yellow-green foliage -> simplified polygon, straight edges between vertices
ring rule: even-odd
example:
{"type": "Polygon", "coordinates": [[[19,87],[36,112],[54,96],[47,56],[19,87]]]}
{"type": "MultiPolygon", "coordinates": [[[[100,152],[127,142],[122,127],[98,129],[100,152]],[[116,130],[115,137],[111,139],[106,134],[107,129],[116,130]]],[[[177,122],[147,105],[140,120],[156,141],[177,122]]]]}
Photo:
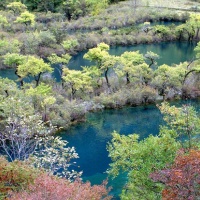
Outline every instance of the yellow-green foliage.
{"type": "Polygon", "coordinates": [[[63,43],[61,44],[66,51],[72,50],[72,49],[76,48],[79,44],[77,40],[78,39],[71,39],[63,41],[63,43]]]}
{"type": "Polygon", "coordinates": [[[5,26],[9,25],[8,24],[7,18],[5,16],[1,15],[0,16],[0,26],[3,26],[1,27],[5,26]]]}
{"type": "Polygon", "coordinates": [[[22,77],[25,77],[29,75],[34,76],[36,76],[40,74],[41,73],[48,72],[52,72],[53,70],[51,66],[43,61],[43,59],[40,59],[33,56],[29,56],[28,58],[27,56],[27,62],[23,64],[18,66],[17,71],[18,75],[22,77]]]}
{"type": "Polygon", "coordinates": [[[11,2],[13,3],[9,3],[7,6],[7,8],[13,11],[15,15],[16,14],[19,14],[26,10],[27,8],[25,5],[20,2],[11,2]]]}
{"type": "Polygon", "coordinates": [[[68,64],[71,58],[72,57],[68,54],[63,54],[60,56],[55,55],[57,54],[52,54],[52,55],[48,57],[48,61],[49,60],[51,64],[68,64]]]}
{"type": "Polygon", "coordinates": [[[69,70],[68,68],[64,68],[63,71],[63,75],[62,77],[66,84],[70,86],[72,91],[72,98],[73,98],[76,91],[79,90],[91,91],[92,90],[91,83],[91,78],[88,74],[83,72],[84,71],[74,70],[69,70]]]}
{"type": "Polygon", "coordinates": [[[0,40],[0,55],[3,55],[9,53],[19,53],[20,51],[21,44],[17,39],[13,39],[9,40],[7,39],[4,39],[0,40]]]}
{"type": "Polygon", "coordinates": [[[4,60],[4,62],[3,60],[4,64],[10,67],[15,67],[22,64],[26,61],[26,56],[20,54],[14,53],[7,53],[7,54],[3,56],[4,60]]]}
{"type": "Polygon", "coordinates": [[[18,16],[15,22],[25,24],[26,26],[30,25],[34,25],[35,21],[35,15],[27,11],[26,11],[22,13],[21,14],[19,17],[18,16]]]}

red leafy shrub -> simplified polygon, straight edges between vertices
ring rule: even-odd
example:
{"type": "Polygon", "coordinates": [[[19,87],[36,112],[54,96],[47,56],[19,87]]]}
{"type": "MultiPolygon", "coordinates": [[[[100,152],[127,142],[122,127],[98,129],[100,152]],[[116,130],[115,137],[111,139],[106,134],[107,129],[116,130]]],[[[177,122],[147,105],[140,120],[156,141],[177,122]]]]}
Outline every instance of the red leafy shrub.
{"type": "Polygon", "coordinates": [[[19,161],[9,162],[3,157],[0,157],[0,199],[7,196],[7,193],[10,191],[18,191],[22,189],[25,189],[29,184],[33,183],[37,173],[36,169],[29,167],[24,163],[19,161]]]}
{"type": "Polygon", "coordinates": [[[162,192],[162,194],[163,200],[192,200],[199,199],[200,197],[200,150],[193,150],[195,149],[191,150],[186,154],[185,155],[184,151],[179,152],[178,156],[176,158],[174,164],[170,167],[172,168],[162,170],[151,174],[150,176],[154,181],[163,183],[166,187],[162,192]]]}
{"type": "Polygon", "coordinates": [[[24,191],[16,192],[12,193],[11,196],[10,200],[64,200],[69,200],[67,199],[76,200],[102,200],[100,199],[108,200],[112,198],[108,195],[108,191],[106,188],[106,184],[91,186],[89,182],[85,183],[83,183],[80,181],[70,182],[65,179],[58,178],[54,176],[50,176],[44,173],[39,176],[34,180],[34,184],[30,184],[28,187],[28,190],[24,191]]]}

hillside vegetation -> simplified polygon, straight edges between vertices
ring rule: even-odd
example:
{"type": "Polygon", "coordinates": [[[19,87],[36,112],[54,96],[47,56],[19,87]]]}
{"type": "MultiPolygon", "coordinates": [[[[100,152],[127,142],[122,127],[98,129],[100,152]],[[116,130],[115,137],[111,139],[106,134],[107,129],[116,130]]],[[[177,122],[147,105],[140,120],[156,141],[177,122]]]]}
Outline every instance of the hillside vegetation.
{"type": "MultiPolygon", "coordinates": [[[[56,136],[56,132],[67,128],[71,125],[84,120],[87,112],[108,108],[113,109],[128,105],[133,106],[142,105],[175,99],[196,98],[200,96],[200,42],[195,49],[195,57],[190,61],[170,66],[165,64],[159,66],[156,61],[160,58],[155,52],[148,51],[143,54],[138,51],[126,52],[118,56],[109,54],[110,45],[129,45],[145,43],[158,43],[162,41],[177,41],[198,42],[200,38],[200,3],[192,1],[136,0],[126,1],[72,0],[49,0],[39,1],[31,0],[17,1],[7,0],[0,2],[0,65],[2,69],[13,70],[17,77],[16,81],[5,78],[0,78],[0,152],[5,157],[0,157],[0,199],[34,199],[38,196],[41,200],[45,188],[49,195],[47,199],[55,199],[62,200],[76,196],[77,200],[88,199],[110,199],[105,182],[100,186],[92,186],[88,183],[82,183],[79,179],[82,172],[76,172],[72,167],[75,163],[71,161],[79,157],[74,147],[66,147],[67,142],[56,136]],[[85,66],[80,70],[73,70],[68,68],[71,56],[83,50],[88,50],[83,57],[92,62],[93,66],[85,66]],[[55,64],[59,70],[61,81],[57,82],[51,77],[55,64]],[[158,22],[172,22],[168,27],[158,22]],[[40,168],[40,172],[34,168],[40,168]],[[57,178],[61,176],[66,179],[57,178]],[[180,22],[176,26],[175,22],[180,22]]],[[[163,181],[159,173],[165,173],[165,167],[168,167],[169,176],[173,178],[173,172],[182,168],[184,180],[188,180],[188,175],[185,171],[184,158],[188,159],[187,155],[191,155],[191,165],[198,176],[190,175],[191,180],[197,181],[184,194],[185,199],[192,199],[198,195],[196,188],[199,184],[199,168],[194,155],[199,156],[198,145],[193,140],[199,130],[199,119],[195,110],[191,107],[175,108],[165,103],[159,107],[164,116],[168,127],[162,127],[159,136],[152,136],[139,142],[137,134],[126,137],[114,132],[112,142],[108,145],[109,155],[113,162],[111,166],[110,173],[116,176],[120,170],[127,171],[129,176],[127,187],[121,195],[122,199],[141,199],[141,193],[149,199],[165,197],[180,199],[183,190],[177,190],[177,194],[173,192],[174,186],[170,181],[163,181]],[[188,142],[177,141],[182,135],[186,136],[188,142]],[[136,151],[132,151],[132,145],[136,146],[136,151]],[[195,191],[193,196],[190,191],[195,191]]],[[[188,181],[180,183],[184,188],[188,181]]]]}

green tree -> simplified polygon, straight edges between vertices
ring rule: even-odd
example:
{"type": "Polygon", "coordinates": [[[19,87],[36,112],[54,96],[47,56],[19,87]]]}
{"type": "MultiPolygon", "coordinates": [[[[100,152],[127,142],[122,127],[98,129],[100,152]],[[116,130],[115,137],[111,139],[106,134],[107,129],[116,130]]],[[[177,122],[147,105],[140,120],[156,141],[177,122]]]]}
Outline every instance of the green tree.
{"type": "Polygon", "coordinates": [[[200,15],[198,14],[190,14],[189,20],[187,20],[185,26],[182,26],[184,32],[188,35],[188,39],[189,41],[191,40],[195,37],[196,39],[198,38],[200,26],[200,15]],[[195,36],[195,32],[196,34],[196,38],[195,36]]]}
{"type": "Polygon", "coordinates": [[[64,40],[61,45],[62,45],[64,49],[68,52],[75,52],[77,47],[79,46],[79,44],[77,40],[78,39],[71,39],[67,40],[64,40]]]}
{"type": "Polygon", "coordinates": [[[4,64],[10,67],[15,68],[19,65],[22,64],[26,63],[25,62],[27,57],[26,56],[15,53],[7,53],[7,54],[3,56],[4,60],[4,64]]]}
{"type": "Polygon", "coordinates": [[[184,72],[184,77],[182,83],[183,86],[185,83],[185,82],[190,75],[195,74],[199,74],[200,70],[200,43],[197,43],[197,45],[194,50],[196,54],[196,59],[192,59],[189,63],[186,63],[186,62],[182,64],[182,67],[180,63],[179,69],[183,74],[184,72]]]}
{"type": "Polygon", "coordinates": [[[18,23],[25,24],[27,26],[36,24],[35,23],[35,15],[27,11],[26,11],[22,13],[21,14],[19,17],[18,16],[15,22],[18,23]]]}
{"type": "Polygon", "coordinates": [[[62,9],[66,16],[69,21],[72,19],[77,19],[78,17],[83,16],[87,13],[87,5],[86,0],[67,0],[62,3],[62,9]]]}
{"type": "Polygon", "coordinates": [[[3,39],[1,40],[0,41],[0,56],[2,56],[8,53],[19,53],[20,51],[21,46],[22,44],[16,39],[11,39],[10,41],[7,39],[3,39]]]}
{"type": "Polygon", "coordinates": [[[51,66],[43,61],[43,59],[40,59],[33,56],[28,56],[27,59],[26,63],[22,64],[17,67],[17,74],[22,78],[26,78],[24,77],[30,76],[34,77],[34,78],[36,82],[36,88],[39,84],[39,82],[42,74],[47,72],[51,73],[53,70],[51,66]]]}
{"type": "Polygon", "coordinates": [[[190,15],[189,21],[188,19],[186,22],[186,24],[181,25],[177,27],[177,31],[179,35],[179,39],[181,39],[181,38],[185,33],[187,36],[188,41],[190,41],[194,38],[196,30],[197,28],[197,34],[198,32],[199,26],[198,17],[197,17],[194,15],[190,15]]]}
{"type": "Polygon", "coordinates": [[[114,68],[115,64],[116,64],[117,60],[115,56],[108,55],[104,57],[102,61],[102,63],[100,69],[103,74],[104,72],[104,74],[106,81],[108,87],[110,87],[110,85],[108,75],[109,69],[114,68]]]}
{"type": "Polygon", "coordinates": [[[162,38],[168,38],[169,35],[170,37],[171,32],[169,27],[162,25],[156,25],[154,28],[154,33],[157,34],[162,38]]]}
{"type": "Polygon", "coordinates": [[[92,15],[97,15],[104,9],[108,6],[109,2],[109,0],[104,0],[100,1],[96,0],[86,0],[87,4],[89,10],[92,15]]]}
{"type": "Polygon", "coordinates": [[[178,38],[178,40],[182,40],[180,39],[184,38],[185,28],[186,28],[186,24],[182,24],[178,26],[176,26],[175,31],[176,34],[178,38]]]}
{"type": "Polygon", "coordinates": [[[29,88],[25,90],[26,95],[31,98],[31,102],[33,103],[34,109],[42,114],[42,118],[43,122],[45,122],[49,121],[49,115],[48,117],[49,110],[51,107],[56,101],[55,97],[52,96],[52,87],[43,83],[42,83],[37,86],[38,87],[33,88],[32,86],[29,88]]]}
{"type": "Polygon", "coordinates": [[[88,66],[90,67],[84,66],[86,67],[82,67],[83,71],[84,72],[90,76],[91,78],[92,85],[95,89],[96,86],[97,88],[100,87],[100,83],[99,83],[101,79],[101,70],[96,66],[88,66]]]}
{"type": "Polygon", "coordinates": [[[176,89],[180,91],[181,91],[184,78],[184,70],[183,66],[185,66],[185,63],[174,67],[169,66],[165,64],[158,67],[158,69],[154,71],[154,77],[152,81],[152,84],[157,88],[158,88],[160,95],[162,95],[164,100],[166,96],[168,91],[171,89],[176,89]]]}
{"type": "Polygon", "coordinates": [[[150,68],[152,65],[156,65],[156,63],[157,65],[156,60],[159,59],[159,55],[151,51],[148,51],[144,56],[146,59],[150,61],[149,66],[150,68]]]}
{"type": "Polygon", "coordinates": [[[10,95],[15,93],[17,89],[17,85],[14,81],[7,78],[0,78],[0,94],[3,98],[4,96],[6,97],[10,96],[10,95]]]}
{"type": "Polygon", "coordinates": [[[63,71],[63,77],[62,77],[66,84],[70,86],[71,90],[71,98],[74,99],[75,95],[75,94],[77,91],[78,90],[86,90],[90,91],[92,90],[91,83],[91,78],[88,74],[83,72],[79,70],[69,70],[68,68],[64,68],[63,71]]]}
{"type": "Polygon", "coordinates": [[[49,12],[54,12],[58,11],[59,6],[61,6],[62,2],[65,2],[62,0],[29,0],[24,2],[27,6],[29,9],[30,10],[44,11],[46,12],[51,11],[49,12]]]}
{"type": "Polygon", "coordinates": [[[190,17],[189,21],[192,26],[195,27],[196,31],[196,37],[195,38],[197,39],[199,34],[200,26],[200,15],[198,14],[191,14],[190,17]]]}
{"type": "Polygon", "coordinates": [[[20,65],[24,64],[26,60],[27,57],[26,56],[15,53],[9,53],[3,56],[3,59],[4,57],[3,63],[9,67],[14,69],[15,71],[15,73],[18,77],[21,84],[22,85],[23,85],[23,81],[21,76],[17,73],[17,67],[20,65]]]}
{"type": "Polygon", "coordinates": [[[0,27],[4,28],[4,27],[8,26],[9,22],[8,24],[7,18],[2,15],[0,15],[0,27]]]}
{"type": "Polygon", "coordinates": [[[104,43],[101,43],[97,45],[97,47],[90,49],[89,50],[84,56],[84,58],[94,62],[96,63],[96,65],[105,77],[106,81],[108,87],[110,87],[110,85],[108,77],[108,73],[109,69],[114,67],[117,61],[116,57],[114,56],[109,55],[108,51],[110,46],[104,43]]]}
{"type": "Polygon", "coordinates": [[[163,118],[166,123],[167,123],[167,127],[171,130],[175,131],[176,133],[179,137],[184,136],[182,137],[187,137],[186,143],[183,145],[186,145],[187,148],[191,148],[195,146],[198,140],[194,136],[198,134],[200,130],[200,119],[197,113],[193,107],[188,105],[184,105],[181,107],[170,106],[169,103],[165,102],[158,107],[163,115],[163,118]]]}
{"type": "Polygon", "coordinates": [[[135,199],[137,200],[142,199],[160,199],[160,193],[163,188],[161,184],[157,184],[152,181],[149,177],[151,173],[156,171],[156,170],[164,168],[168,163],[172,163],[175,157],[177,151],[180,146],[178,142],[172,136],[172,131],[167,131],[163,129],[158,136],[154,136],[150,135],[149,137],[143,140],[139,141],[139,136],[135,134],[126,136],[114,132],[112,141],[108,145],[109,157],[111,157],[112,161],[110,165],[109,174],[116,176],[121,172],[128,172],[128,181],[125,187],[122,192],[121,197],[122,200],[126,200],[135,199]]]}
{"type": "Polygon", "coordinates": [[[138,79],[138,71],[137,71],[139,66],[144,66],[144,59],[143,55],[138,52],[140,51],[136,51],[134,52],[124,52],[119,58],[119,63],[116,69],[115,70],[119,77],[120,76],[126,76],[126,80],[127,84],[129,84],[132,77],[137,77],[138,79]],[[137,70],[136,68],[137,65],[137,70]]]}
{"type": "Polygon", "coordinates": [[[197,45],[194,50],[196,53],[196,58],[199,59],[200,59],[200,42],[198,42],[197,45]]]}
{"type": "Polygon", "coordinates": [[[15,15],[18,15],[23,12],[27,9],[26,5],[22,4],[24,3],[18,2],[11,2],[13,3],[9,3],[7,6],[7,8],[13,11],[15,15]]]}
{"type": "Polygon", "coordinates": [[[59,65],[59,69],[57,70],[59,70],[62,83],[62,86],[64,86],[64,82],[62,77],[63,73],[63,71],[64,67],[68,64],[71,58],[72,57],[68,54],[63,54],[60,56],[55,55],[57,54],[52,54],[52,55],[48,57],[48,61],[49,60],[51,64],[57,64],[59,65]]]}
{"type": "Polygon", "coordinates": [[[102,62],[104,58],[105,57],[109,55],[108,53],[109,47],[110,46],[104,43],[101,43],[97,45],[97,47],[90,49],[89,50],[84,56],[84,58],[89,60],[95,62],[95,64],[98,65],[96,66],[100,68],[102,64],[102,62]]]}

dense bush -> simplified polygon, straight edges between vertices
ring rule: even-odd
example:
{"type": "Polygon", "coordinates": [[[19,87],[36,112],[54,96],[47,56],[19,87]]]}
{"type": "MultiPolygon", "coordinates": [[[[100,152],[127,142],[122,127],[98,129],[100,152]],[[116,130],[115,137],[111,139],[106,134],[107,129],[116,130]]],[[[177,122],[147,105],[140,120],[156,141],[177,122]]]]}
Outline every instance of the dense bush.
{"type": "Polygon", "coordinates": [[[34,180],[34,184],[30,184],[27,191],[24,191],[11,193],[11,197],[10,200],[22,200],[20,199],[29,200],[45,200],[43,199],[50,200],[61,200],[68,199],[87,200],[91,199],[98,200],[108,200],[112,198],[108,195],[108,191],[106,188],[106,184],[98,185],[91,186],[89,182],[85,183],[83,183],[80,181],[76,181],[72,183],[69,182],[63,179],[61,179],[51,176],[46,175],[48,174],[43,174],[39,176],[34,180]]]}
{"type": "Polygon", "coordinates": [[[69,182],[68,180],[49,175],[47,173],[43,172],[31,167],[26,163],[20,161],[8,162],[4,157],[0,157],[0,199],[21,200],[21,199],[26,200],[45,200],[43,199],[52,200],[75,199],[79,200],[88,199],[100,200],[102,199],[107,200],[111,199],[111,196],[108,196],[108,191],[106,187],[106,181],[101,185],[97,185],[91,186],[89,182],[85,183],[81,182],[79,179],[74,182],[69,182]]]}
{"type": "Polygon", "coordinates": [[[178,152],[178,154],[173,165],[166,169],[161,170],[151,174],[150,176],[154,182],[160,182],[165,185],[165,189],[162,192],[162,199],[168,200],[173,199],[175,200],[198,199],[200,195],[199,189],[200,187],[199,179],[200,181],[200,169],[199,171],[200,163],[200,152],[199,150],[191,149],[186,155],[183,149],[178,152]]]}
{"type": "Polygon", "coordinates": [[[37,170],[27,166],[25,163],[19,161],[9,162],[3,157],[0,157],[0,199],[3,199],[3,197],[6,197],[9,192],[12,191],[17,191],[24,190],[29,186],[27,185],[32,184],[38,173],[38,171],[37,170]]]}

